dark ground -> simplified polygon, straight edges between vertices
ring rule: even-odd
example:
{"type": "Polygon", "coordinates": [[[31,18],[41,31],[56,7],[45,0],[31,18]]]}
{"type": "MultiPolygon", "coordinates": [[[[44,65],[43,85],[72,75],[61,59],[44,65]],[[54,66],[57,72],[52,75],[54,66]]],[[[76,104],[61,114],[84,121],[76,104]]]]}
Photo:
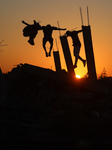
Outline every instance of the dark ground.
{"type": "Polygon", "coordinates": [[[101,149],[112,149],[112,81],[99,80],[92,89],[91,86],[82,86],[77,88],[73,85],[66,84],[48,80],[41,78],[36,79],[30,77],[9,79],[7,75],[5,75],[4,78],[6,84],[4,90],[1,94],[0,103],[0,143],[1,149],[9,149],[36,148],[40,149],[44,148],[53,149],[101,149]]]}

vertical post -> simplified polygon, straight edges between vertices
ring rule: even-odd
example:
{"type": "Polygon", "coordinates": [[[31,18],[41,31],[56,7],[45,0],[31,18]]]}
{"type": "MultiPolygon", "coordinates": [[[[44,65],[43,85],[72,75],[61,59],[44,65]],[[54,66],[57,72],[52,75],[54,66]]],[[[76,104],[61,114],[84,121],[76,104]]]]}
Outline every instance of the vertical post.
{"type": "Polygon", "coordinates": [[[55,64],[56,72],[61,72],[61,65],[60,60],[59,51],[55,51],[53,52],[54,60],[55,64]]]}
{"type": "Polygon", "coordinates": [[[95,65],[94,55],[93,48],[92,40],[91,31],[90,25],[88,26],[82,26],[83,34],[84,43],[86,56],[87,61],[87,65],[89,77],[90,80],[94,82],[95,81],[97,80],[96,70],[95,65]]]}
{"type": "Polygon", "coordinates": [[[87,15],[88,27],[89,25],[89,14],[88,5],[87,7],[87,15]]]}
{"type": "Polygon", "coordinates": [[[80,12],[82,25],[83,27],[83,22],[82,11],[81,6],[80,8],[80,12]]]}
{"type": "Polygon", "coordinates": [[[67,38],[66,36],[60,36],[61,43],[64,55],[66,63],[67,69],[70,74],[74,74],[75,75],[74,69],[73,68],[73,64],[70,52],[68,43],[67,38]]]}
{"type": "MultiPolygon", "coordinates": [[[[60,28],[59,21],[57,21],[58,27],[59,28],[60,28]]],[[[59,29],[59,34],[61,37],[61,31],[59,29]]]]}

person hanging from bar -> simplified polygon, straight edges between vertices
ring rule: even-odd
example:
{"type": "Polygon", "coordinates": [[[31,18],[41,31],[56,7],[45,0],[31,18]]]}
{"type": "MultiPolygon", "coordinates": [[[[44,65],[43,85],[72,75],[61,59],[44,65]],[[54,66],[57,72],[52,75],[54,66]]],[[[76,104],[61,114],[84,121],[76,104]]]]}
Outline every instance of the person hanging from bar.
{"type": "Polygon", "coordinates": [[[36,45],[34,43],[34,39],[36,36],[38,32],[38,30],[41,30],[41,27],[39,23],[34,20],[34,24],[31,24],[31,25],[27,23],[24,21],[21,22],[26,25],[27,25],[23,30],[23,36],[25,37],[29,37],[29,38],[28,42],[32,45],[36,45]]]}
{"type": "Polygon", "coordinates": [[[63,35],[65,36],[66,34],[67,38],[69,35],[72,39],[74,48],[73,52],[75,57],[75,62],[73,66],[75,68],[77,68],[77,63],[79,58],[83,63],[83,64],[85,68],[86,61],[87,60],[85,60],[79,56],[80,49],[81,47],[81,43],[78,36],[78,33],[82,32],[82,30],[77,30],[79,31],[73,30],[75,31],[69,31],[69,30],[63,35]]]}
{"type": "Polygon", "coordinates": [[[53,30],[66,30],[66,28],[62,29],[63,28],[58,28],[50,25],[49,23],[48,25],[40,27],[42,28],[40,29],[42,29],[44,34],[43,41],[43,47],[45,51],[46,57],[51,56],[51,52],[53,45],[53,41],[52,34],[53,30]],[[50,47],[49,54],[46,49],[46,44],[48,40],[50,44],[50,47]]]}

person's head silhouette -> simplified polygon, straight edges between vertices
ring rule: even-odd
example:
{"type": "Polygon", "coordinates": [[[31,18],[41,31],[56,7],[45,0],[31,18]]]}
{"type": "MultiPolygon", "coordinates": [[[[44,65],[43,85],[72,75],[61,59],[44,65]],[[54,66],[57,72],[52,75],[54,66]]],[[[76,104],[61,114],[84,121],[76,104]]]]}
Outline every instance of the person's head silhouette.
{"type": "Polygon", "coordinates": [[[36,22],[34,19],[34,26],[38,28],[39,30],[41,27],[40,25],[39,22],[36,22]]]}
{"type": "Polygon", "coordinates": [[[67,36],[70,36],[70,33],[72,32],[68,31],[66,33],[67,36]]]}
{"type": "Polygon", "coordinates": [[[49,24],[45,27],[50,28],[51,28],[51,25],[49,24]]]}

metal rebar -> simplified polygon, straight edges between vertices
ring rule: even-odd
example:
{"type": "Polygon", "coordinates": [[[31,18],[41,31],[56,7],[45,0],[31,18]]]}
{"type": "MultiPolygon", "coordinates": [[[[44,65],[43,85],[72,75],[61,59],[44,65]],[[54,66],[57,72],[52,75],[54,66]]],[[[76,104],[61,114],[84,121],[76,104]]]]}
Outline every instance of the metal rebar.
{"type": "Polygon", "coordinates": [[[88,27],[89,25],[89,14],[88,5],[87,7],[87,15],[88,27]]]}
{"type": "MultiPolygon", "coordinates": [[[[58,27],[59,28],[60,28],[59,21],[57,21],[58,27]]],[[[59,34],[61,37],[61,31],[59,29],[59,34]]]]}
{"type": "Polygon", "coordinates": [[[83,20],[81,7],[80,8],[80,12],[82,25],[83,27],[83,20]]]}

